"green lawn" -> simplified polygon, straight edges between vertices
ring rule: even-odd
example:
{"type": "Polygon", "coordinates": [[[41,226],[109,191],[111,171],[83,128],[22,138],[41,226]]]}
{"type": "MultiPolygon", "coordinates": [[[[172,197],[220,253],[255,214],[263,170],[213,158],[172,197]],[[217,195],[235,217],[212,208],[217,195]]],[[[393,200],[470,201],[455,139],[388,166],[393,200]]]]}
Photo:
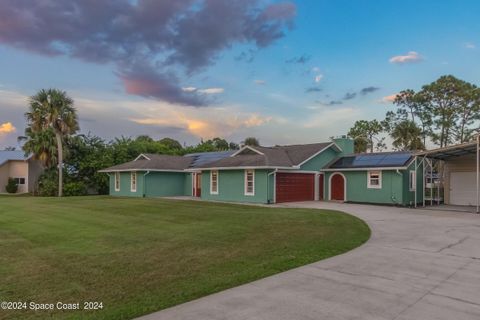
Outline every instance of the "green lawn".
{"type": "Polygon", "coordinates": [[[48,198],[1,196],[0,201],[0,301],[23,301],[41,303],[103,301],[103,309],[99,311],[0,311],[0,319],[43,319],[51,316],[61,319],[128,319],[162,309],[299,266],[339,254],[361,245],[369,238],[370,230],[361,220],[341,212],[304,209],[295,209],[234,205],[188,201],[100,197],[48,198]]]}

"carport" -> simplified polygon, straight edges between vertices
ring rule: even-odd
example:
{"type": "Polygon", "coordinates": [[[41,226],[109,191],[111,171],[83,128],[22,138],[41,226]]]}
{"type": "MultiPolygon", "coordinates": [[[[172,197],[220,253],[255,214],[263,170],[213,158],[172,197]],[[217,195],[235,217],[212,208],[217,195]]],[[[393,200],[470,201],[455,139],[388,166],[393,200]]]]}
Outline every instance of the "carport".
{"type": "MultiPolygon", "coordinates": [[[[433,176],[432,171],[435,169],[438,173],[439,180],[437,185],[432,181],[425,181],[425,186],[430,189],[431,194],[434,194],[433,188],[443,189],[443,195],[438,198],[437,204],[440,204],[440,198],[446,205],[467,206],[472,206],[476,208],[476,212],[480,214],[480,136],[477,136],[476,141],[435,149],[422,152],[417,154],[428,166],[426,174],[430,171],[430,176],[433,176]]],[[[432,197],[430,205],[435,202],[432,197]]]]}

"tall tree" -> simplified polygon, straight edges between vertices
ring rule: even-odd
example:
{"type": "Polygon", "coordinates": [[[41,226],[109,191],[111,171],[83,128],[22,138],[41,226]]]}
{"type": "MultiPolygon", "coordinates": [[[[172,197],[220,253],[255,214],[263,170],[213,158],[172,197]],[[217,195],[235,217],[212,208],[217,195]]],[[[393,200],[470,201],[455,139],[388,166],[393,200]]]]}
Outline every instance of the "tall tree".
{"type": "Polygon", "coordinates": [[[432,141],[442,147],[447,146],[455,141],[454,131],[459,116],[458,109],[468,90],[468,84],[464,81],[458,79],[450,75],[439,77],[436,81],[422,87],[422,89],[419,93],[425,103],[431,111],[433,116],[433,123],[434,127],[437,131],[431,133],[432,141]]]}
{"type": "Polygon", "coordinates": [[[353,127],[349,130],[348,135],[350,137],[355,141],[355,152],[366,152],[370,147],[370,152],[374,152],[374,149],[381,150],[385,149],[384,139],[377,136],[384,131],[382,123],[375,119],[370,121],[364,120],[360,120],[356,121],[353,127]]]}
{"type": "MultiPolygon", "coordinates": [[[[464,91],[462,91],[461,101],[457,108],[457,116],[458,120],[455,127],[455,140],[460,143],[466,142],[470,140],[474,131],[472,125],[480,119],[480,89],[474,85],[469,83],[465,83],[464,91]]],[[[478,129],[478,123],[476,127],[478,129]]]]}
{"type": "Polygon", "coordinates": [[[253,137],[247,137],[243,142],[244,145],[251,146],[259,146],[259,140],[257,138],[253,137]]]}
{"type": "MultiPolygon", "coordinates": [[[[395,96],[394,104],[398,106],[395,117],[395,127],[400,122],[410,119],[413,123],[419,123],[420,131],[424,144],[426,143],[426,139],[432,132],[431,125],[432,127],[432,111],[429,104],[425,100],[425,96],[410,89],[401,91],[401,92],[395,96]]],[[[388,112],[387,117],[392,117],[392,113],[388,112]]],[[[393,128],[386,128],[388,132],[393,128]]]]}
{"type": "Polygon", "coordinates": [[[398,150],[405,151],[409,151],[424,150],[425,148],[422,142],[421,137],[421,129],[417,126],[415,122],[411,120],[405,120],[395,124],[390,133],[393,140],[392,144],[394,148],[398,150]]]}
{"type": "Polygon", "coordinates": [[[182,150],[183,148],[181,144],[177,140],[170,138],[166,137],[158,141],[159,143],[164,145],[168,148],[174,150],[182,150]]]}
{"type": "Polygon", "coordinates": [[[58,173],[58,196],[61,197],[63,188],[63,146],[65,138],[77,132],[79,128],[76,111],[74,107],[74,101],[68,96],[66,92],[55,89],[50,89],[46,90],[41,90],[35,95],[30,98],[30,102],[29,111],[25,114],[27,121],[27,127],[26,132],[28,137],[30,132],[32,136],[40,133],[49,131],[53,133],[55,137],[57,155],[58,173]]]}

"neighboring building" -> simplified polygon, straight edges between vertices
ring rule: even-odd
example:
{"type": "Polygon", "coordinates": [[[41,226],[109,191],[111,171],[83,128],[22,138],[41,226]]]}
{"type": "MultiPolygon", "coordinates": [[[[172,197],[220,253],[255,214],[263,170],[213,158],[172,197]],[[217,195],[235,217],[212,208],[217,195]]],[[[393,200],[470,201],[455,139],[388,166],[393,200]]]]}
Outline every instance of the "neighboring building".
{"type": "Polygon", "coordinates": [[[14,178],[18,185],[18,189],[17,193],[21,193],[34,192],[36,183],[43,171],[43,167],[40,161],[34,160],[32,156],[25,156],[24,151],[0,151],[0,193],[6,193],[5,187],[7,184],[9,178],[14,178]]]}
{"type": "Polygon", "coordinates": [[[423,166],[412,153],[395,152],[353,155],[353,140],[341,136],[329,142],[310,144],[267,147],[258,147],[246,146],[235,152],[200,153],[183,156],[153,155],[149,154],[141,155],[133,161],[106,169],[100,171],[110,174],[110,195],[148,197],[177,196],[193,196],[208,200],[259,203],[275,203],[295,201],[326,200],[373,203],[407,206],[422,202],[422,194],[417,187],[422,185],[423,177],[423,166]]]}

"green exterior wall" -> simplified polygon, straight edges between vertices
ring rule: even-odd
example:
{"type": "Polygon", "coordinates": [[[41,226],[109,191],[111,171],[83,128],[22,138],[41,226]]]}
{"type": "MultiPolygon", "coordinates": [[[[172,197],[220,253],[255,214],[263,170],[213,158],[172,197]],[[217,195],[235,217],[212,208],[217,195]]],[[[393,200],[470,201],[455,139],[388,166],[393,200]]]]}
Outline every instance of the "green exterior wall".
{"type": "MultiPolygon", "coordinates": [[[[409,172],[415,168],[414,162],[405,170],[400,170],[399,173],[395,170],[382,170],[382,189],[373,189],[367,188],[368,171],[340,171],[346,178],[347,189],[346,202],[355,202],[381,204],[399,205],[406,206],[414,205],[415,192],[409,190],[409,172]]],[[[423,202],[423,165],[417,169],[417,203],[423,202]]],[[[329,179],[333,172],[325,172],[324,186],[325,194],[325,199],[328,200],[329,192],[329,179]]]]}
{"type": "Polygon", "coordinates": [[[183,195],[188,196],[193,196],[193,192],[192,177],[193,174],[191,173],[185,173],[184,182],[184,190],[183,195]]]}
{"type": "MultiPolygon", "coordinates": [[[[405,204],[414,206],[415,202],[415,191],[409,191],[409,171],[415,171],[415,162],[413,161],[408,168],[408,169],[403,172],[404,178],[404,183],[403,187],[405,198],[405,204]]],[[[418,165],[416,177],[417,183],[417,203],[423,203],[423,190],[424,186],[423,169],[423,163],[421,163],[419,158],[417,164],[418,165]]]]}
{"type": "MultiPolygon", "coordinates": [[[[380,204],[405,205],[403,197],[403,174],[399,174],[394,170],[382,170],[382,188],[380,189],[367,188],[367,180],[368,176],[367,171],[344,171],[340,172],[346,177],[346,202],[352,202],[371,203],[380,204]]],[[[329,190],[329,180],[333,172],[326,172],[324,182],[325,195],[325,199],[328,200],[329,190]]]]}
{"type": "Polygon", "coordinates": [[[191,189],[191,177],[189,182],[190,173],[176,172],[151,172],[147,174],[142,171],[137,171],[137,191],[132,193],[130,188],[131,178],[130,172],[120,172],[120,191],[115,191],[114,178],[115,180],[115,173],[110,173],[110,195],[115,196],[150,197],[179,196],[187,194],[185,190],[191,189]]]}
{"type": "Polygon", "coordinates": [[[301,166],[301,170],[306,171],[318,171],[325,167],[326,165],[334,159],[338,157],[339,153],[339,152],[336,151],[331,147],[322,152],[318,155],[307,162],[301,166]]]}
{"type": "Polygon", "coordinates": [[[205,200],[225,201],[236,202],[265,203],[273,199],[273,179],[268,178],[268,173],[273,171],[271,170],[255,170],[255,195],[251,196],[244,195],[245,170],[218,170],[218,194],[210,194],[210,171],[202,171],[202,185],[201,198],[205,200]]]}
{"type": "Polygon", "coordinates": [[[177,196],[184,195],[185,189],[185,176],[188,173],[178,172],[151,172],[146,176],[145,185],[145,196],[150,197],[177,196]]]}
{"type": "Polygon", "coordinates": [[[144,175],[143,177],[144,172],[137,172],[137,185],[136,192],[131,192],[131,172],[120,172],[120,190],[118,191],[115,190],[115,173],[110,173],[109,176],[110,191],[110,195],[115,196],[126,196],[139,197],[143,197],[143,189],[144,175]]]}

